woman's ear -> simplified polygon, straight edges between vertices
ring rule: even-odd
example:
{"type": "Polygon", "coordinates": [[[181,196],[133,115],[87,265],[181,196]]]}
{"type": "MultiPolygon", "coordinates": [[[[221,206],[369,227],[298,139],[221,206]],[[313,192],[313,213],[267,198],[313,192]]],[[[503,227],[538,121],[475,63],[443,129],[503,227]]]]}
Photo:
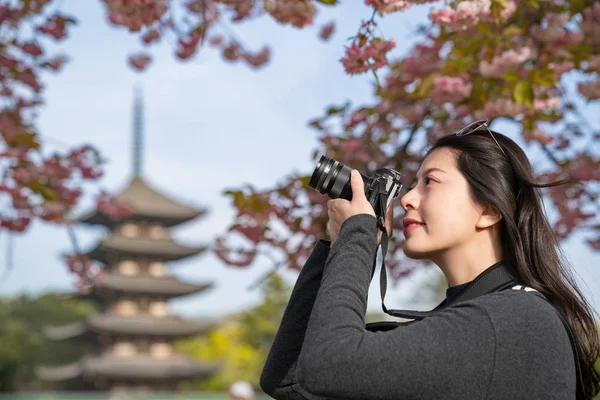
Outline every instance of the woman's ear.
{"type": "Polygon", "coordinates": [[[479,218],[476,224],[476,228],[483,229],[489,228],[497,223],[503,218],[496,208],[490,205],[485,205],[482,210],[479,218]]]}

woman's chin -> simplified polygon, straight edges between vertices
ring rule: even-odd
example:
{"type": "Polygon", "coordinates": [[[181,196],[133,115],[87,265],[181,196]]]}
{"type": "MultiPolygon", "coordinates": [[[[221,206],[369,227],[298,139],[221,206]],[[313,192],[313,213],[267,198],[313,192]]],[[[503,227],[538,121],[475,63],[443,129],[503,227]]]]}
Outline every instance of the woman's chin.
{"type": "Polygon", "coordinates": [[[427,259],[429,254],[429,252],[417,249],[405,243],[403,247],[403,251],[405,255],[409,258],[414,259],[427,259]]]}

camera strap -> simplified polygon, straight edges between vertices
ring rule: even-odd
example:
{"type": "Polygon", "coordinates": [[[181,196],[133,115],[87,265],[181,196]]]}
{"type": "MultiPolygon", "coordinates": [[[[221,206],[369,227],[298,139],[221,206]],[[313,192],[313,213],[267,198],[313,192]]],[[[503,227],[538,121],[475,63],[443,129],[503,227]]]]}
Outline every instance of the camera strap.
{"type": "MultiPolygon", "coordinates": [[[[378,226],[382,233],[382,259],[380,277],[380,291],[383,311],[391,316],[415,320],[422,320],[458,303],[476,298],[482,295],[511,288],[515,290],[525,290],[545,300],[554,307],[568,335],[574,356],[577,379],[576,384],[576,400],[584,400],[584,386],[575,337],[568,322],[547,298],[536,290],[519,283],[518,273],[503,262],[498,262],[484,271],[464,288],[448,303],[445,299],[431,311],[423,311],[388,309],[384,303],[387,287],[387,276],[385,264],[385,258],[388,248],[388,235],[384,224],[380,224],[378,219],[378,226]]],[[[390,321],[386,322],[378,322],[367,324],[368,330],[373,331],[382,331],[394,329],[399,324],[390,321]]],[[[372,272],[372,276],[375,271],[375,262],[372,272]]]]}
{"type": "Polygon", "coordinates": [[[396,317],[419,320],[439,312],[448,307],[460,302],[467,301],[488,293],[504,290],[509,288],[518,284],[517,273],[509,268],[501,262],[497,263],[480,274],[476,279],[471,282],[462,290],[449,302],[444,299],[440,304],[430,311],[396,310],[394,309],[390,310],[385,306],[384,301],[387,289],[387,276],[386,269],[384,264],[388,246],[388,236],[384,229],[382,236],[382,259],[380,275],[380,291],[382,302],[382,309],[387,314],[396,317]]]}

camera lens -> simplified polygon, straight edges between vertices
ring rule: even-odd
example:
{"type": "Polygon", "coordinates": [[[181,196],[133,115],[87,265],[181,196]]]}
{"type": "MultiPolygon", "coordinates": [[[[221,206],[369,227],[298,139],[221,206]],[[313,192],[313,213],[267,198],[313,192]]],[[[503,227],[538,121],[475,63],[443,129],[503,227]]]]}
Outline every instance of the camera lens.
{"type": "Polygon", "coordinates": [[[352,169],[339,162],[322,155],[309,181],[309,186],[317,190],[323,194],[327,194],[331,199],[342,198],[348,200],[352,200],[352,194],[350,182],[350,177],[352,169]]]}

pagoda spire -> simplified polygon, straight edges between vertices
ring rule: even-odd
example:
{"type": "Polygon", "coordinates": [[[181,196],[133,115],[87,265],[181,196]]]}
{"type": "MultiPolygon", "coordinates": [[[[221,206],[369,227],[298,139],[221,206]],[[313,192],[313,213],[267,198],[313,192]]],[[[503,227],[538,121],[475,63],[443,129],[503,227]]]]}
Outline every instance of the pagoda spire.
{"type": "Polygon", "coordinates": [[[133,121],[133,171],[134,177],[139,177],[142,173],[142,156],[143,134],[143,104],[142,91],[140,86],[136,85],[134,92],[133,121]]]}

